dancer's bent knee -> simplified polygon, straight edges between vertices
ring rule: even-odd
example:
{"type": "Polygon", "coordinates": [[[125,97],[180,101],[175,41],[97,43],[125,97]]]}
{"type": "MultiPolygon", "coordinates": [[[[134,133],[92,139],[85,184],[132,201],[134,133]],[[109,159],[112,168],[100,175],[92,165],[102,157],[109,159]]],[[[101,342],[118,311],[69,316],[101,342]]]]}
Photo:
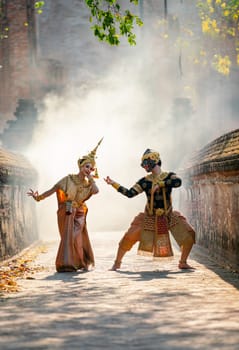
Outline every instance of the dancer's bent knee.
{"type": "Polygon", "coordinates": [[[129,251],[137,241],[133,241],[126,238],[123,238],[119,243],[119,249],[120,249],[124,251],[129,251]]]}

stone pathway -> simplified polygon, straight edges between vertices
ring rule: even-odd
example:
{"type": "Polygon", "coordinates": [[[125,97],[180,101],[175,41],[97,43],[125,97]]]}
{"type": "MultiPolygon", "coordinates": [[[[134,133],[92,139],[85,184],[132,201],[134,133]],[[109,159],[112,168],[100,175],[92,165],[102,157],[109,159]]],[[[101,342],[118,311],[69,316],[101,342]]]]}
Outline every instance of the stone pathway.
{"type": "Polygon", "coordinates": [[[210,350],[239,350],[239,279],[238,274],[224,270],[211,261],[196,248],[192,253],[190,263],[196,267],[196,271],[180,271],[177,267],[179,253],[174,247],[175,257],[171,261],[155,262],[150,259],[136,255],[136,247],[126,255],[120,272],[107,271],[113,262],[118,242],[122,233],[113,233],[103,232],[90,235],[97,265],[93,271],[86,273],[56,273],[54,263],[58,242],[50,242],[48,252],[44,254],[40,254],[35,263],[44,266],[44,270],[35,274],[33,279],[20,280],[21,292],[8,295],[0,299],[0,350],[55,350],[72,350],[76,349],[89,350],[107,349],[118,350],[124,349],[131,350],[187,350],[191,349],[210,350]]]}

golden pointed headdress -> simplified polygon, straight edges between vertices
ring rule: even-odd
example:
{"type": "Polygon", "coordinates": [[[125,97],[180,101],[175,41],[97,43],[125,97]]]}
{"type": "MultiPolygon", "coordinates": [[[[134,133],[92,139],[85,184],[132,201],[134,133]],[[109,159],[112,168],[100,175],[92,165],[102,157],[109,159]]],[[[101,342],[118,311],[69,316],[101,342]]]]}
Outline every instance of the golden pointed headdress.
{"type": "MultiPolygon", "coordinates": [[[[97,148],[98,148],[101,143],[103,139],[103,137],[98,143],[94,149],[87,155],[85,155],[82,157],[78,159],[78,166],[79,168],[83,166],[83,165],[87,163],[91,163],[94,168],[96,164],[96,162],[95,161],[97,148]]],[[[97,169],[95,169],[95,173],[94,177],[98,177],[97,169]]]]}

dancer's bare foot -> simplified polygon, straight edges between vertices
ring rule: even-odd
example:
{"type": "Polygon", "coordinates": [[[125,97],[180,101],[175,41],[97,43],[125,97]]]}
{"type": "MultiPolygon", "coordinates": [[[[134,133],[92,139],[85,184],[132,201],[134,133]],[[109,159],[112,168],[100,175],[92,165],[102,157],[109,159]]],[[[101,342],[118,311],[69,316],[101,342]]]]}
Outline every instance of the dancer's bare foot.
{"type": "Polygon", "coordinates": [[[118,271],[116,270],[120,269],[121,265],[121,261],[115,261],[113,265],[109,270],[110,271],[118,271]]]}
{"type": "Polygon", "coordinates": [[[181,269],[195,269],[195,268],[191,266],[185,261],[179,261],[178,268],[181,269]]]}

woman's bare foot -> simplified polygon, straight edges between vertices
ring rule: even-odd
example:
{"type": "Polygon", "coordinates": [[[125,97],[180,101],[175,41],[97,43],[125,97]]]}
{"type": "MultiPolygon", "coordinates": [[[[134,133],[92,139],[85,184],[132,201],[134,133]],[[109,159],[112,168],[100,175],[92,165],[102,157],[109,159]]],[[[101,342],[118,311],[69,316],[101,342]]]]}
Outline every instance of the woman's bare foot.
{"type": "Polygon", "coordinates": [[[186,262],[182,261],[179,261],[178,268],[181,269],[195,269],[195,268],[191,266],[185,261],[186,262]]]}
{"type": "Polygon", "coordinates": [[[111,271],[115,271],[119,269],[120,269],[121,265],[121,261],[116,261],[116,259],[113,265],[109,270],[111,271]]]}

